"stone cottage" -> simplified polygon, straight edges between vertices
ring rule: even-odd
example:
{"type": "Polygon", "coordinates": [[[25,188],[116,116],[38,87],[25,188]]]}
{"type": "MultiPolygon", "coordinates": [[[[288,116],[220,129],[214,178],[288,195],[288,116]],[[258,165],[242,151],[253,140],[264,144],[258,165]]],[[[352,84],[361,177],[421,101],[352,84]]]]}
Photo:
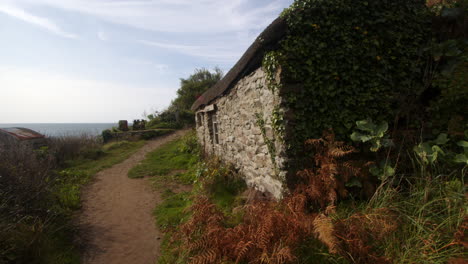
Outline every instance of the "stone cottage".
{"type": "Polygon", "coordinates": [[[271,122],[268,118],[275,110],[280,111],[281,98],[278,94],[267,87],[265,71],[261,68],[264,52],[274,47],[286,32],[286,24],[282,19],[278,18],[262,33],[225,77],[207,91],[193,104],[192,109],[196,114],[196,126],[198,138],[206,153],[220,157],[224,162],[234,165],[245,178],[247,184],[263,192],[269,193],[279,199],[282,195],[286,174],[286,158],[285,145],[279,135],[274,135],[271,122]]]}
{"type": "Polygon", "coordinates": [[[426,87],[424,76],[428,54],[424,51],[432,36],[430,29],[431,20],[423,1],[406,1],[404,5],[386,1],[363,2],[359,5],[352,1],[343,1],[338,6],[327,1],[296,1],[293,5],[265,29],[222,80],[208,90],[193,104],[192,109],[196,114],[197,134],[205,152],[220,157],[223,161],[234,165],[245,178],[247,184],[280,199],[286,186],[291,187],[299,180],[294,172],[306,166],[307,158],[311,153],[303,144],[307,139],[319,138],[323,132],[332,128],[339,141],[348,141],[357,120],[368,119],[391,122],[402,113],[418,110],[426,104],[417,87],[426,87]],[[414,102],[412,108],[408,108],[407,102],[414,102]]]}

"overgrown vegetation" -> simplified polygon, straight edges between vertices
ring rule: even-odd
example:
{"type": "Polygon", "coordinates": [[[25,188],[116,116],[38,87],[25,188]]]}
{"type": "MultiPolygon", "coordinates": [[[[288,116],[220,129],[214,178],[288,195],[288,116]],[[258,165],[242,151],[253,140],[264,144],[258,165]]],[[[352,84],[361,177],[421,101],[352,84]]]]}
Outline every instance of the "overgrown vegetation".
{"type": "MultiPolygon", "coordinates": [[[[464,256],[467,205],[464,182],[467,165],[454,159],[461,150],[448,145],[443,146],[445,158],[451,157],[453,163],[447,163],[447,159],[437,159],[430,164],[420,159],[422,153],[409,148],[411,160],[400,160],[394,165],[396,172],[379,178],[371,173],[371,164],[378,163],[380,159],[392,159],[401,155],[399,145],[369,152],[365,149],[372,148],[372,143],[366,142],[359,150],[336,140],[333,133],[328,131],[323,138],[308,141],[313,153],[308,168],[298,172],[299,182],[289,195],[280,201],[266,200],[254,190],[248,195],[244,192],[245,188],[234,171],[212,159],[194,165],[195,169],[191,175],[194,188],[191,192],[175,193],[171,191],[165,191],[165,202],[157,207],[155,213],[159,226],[167,232],[163,242],[163,254],[158,263],[445,263],[464,256]],[[370,197],[362,194],[364,183],[378,187],[372,191],[370,197]],[[353,179],[357,179],[358,184],[347,185],[353,179]],[[365,156],[369,158],[368,162],[360,160],[365,156]]],[[[463,144],[454,137],[446,140],[444,144],[453,141],[463,144]]],[[[172,153],[181,153],[173,148],[172,153]]],[[[442,136],[435,140],[440,143],[442,136]]]]}
{"type": "MultiPolygon", "coordinates": [[[[279,91],[285,99],[282,107],[289,110],[282,115],[288,115],[288,126],[286,133],[290,157],[297,157],[288,165],[298,168],[304,163],[302,159],[303,142],[310,138],[318,138],[325,129],[333,128],[340,140],[348,141],[356,120],[370,118],[377,123],[387,121],[393,128],[416,129],[422,127],[441,132],[441,127],[453,126],[454,131],[461,131],[452,124],[459,123],[468,110],[462,102],[468,100],[466,92],[466,73],[467,58],[466,47],[466,1],[432,1],[430,10],[423,1],[362,1],[358,3],[347,0],[328,1],[298,0],[281,14],[288,24],[288,33],[278,47],[265,55],[263,65],[268,77],[269,87],[279,91]],[[455,110],[453,104],[461,105],[455,110]]],[[[285,120],[279,116],[273,120],[285,120]]]]}
{"type": "Polygon", "coordinates": [[[0,151],[0,263],[80,263],[80,258],[77,247],[72,243],[75,230],[71,222],[72,212],[80,207],[80,190],[82,185],[89,181],[90,177],[101,169],[109,167],[124,160],[142,146],[144,142],[121,142],[104,145],[95,137],[83,135],[75,137],[65,137],[51,138],[47,147],[36,150],[19,145],[0,151]]]}

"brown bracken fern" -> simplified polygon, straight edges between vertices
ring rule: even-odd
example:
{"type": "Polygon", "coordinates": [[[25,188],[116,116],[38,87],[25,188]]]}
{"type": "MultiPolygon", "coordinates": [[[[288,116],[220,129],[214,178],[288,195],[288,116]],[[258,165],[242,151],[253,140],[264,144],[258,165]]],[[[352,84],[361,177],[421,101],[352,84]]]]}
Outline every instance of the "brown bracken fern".
{"type": "Polygon", "coordinates": [[[180,228],[184,234],[191,253],[195,256],[191,258],[190,263],[195,264],[221,263],[227,261],[238,263],[293,263],[295,258],[292,252],[300,242],[312,233],[312,222],[313,216],[304,213],[304,199],[296,197],[286,198],[282,204],[275,202],[258,202],[245,206],[245,212],[243,223],[231,228],[225,227],[224,218],[221,212],[216,209],[215,205],[211,203],[207,197],[201,195],[192,207],[193,215],[191,219],[180,228]]]}
{"type": "Polygon", "coordinates": [[[192,216],[181,228],[182,236],[191,256],[189,263],[194,264],[239,263],[266,264],[271,263],[276,264],[293,263],[297,260],[294,254],[303,241],[311,237],[315,237],[328,247],[330,253],[340,255],[358,263],[390,263],[387,259],[373,253],[371,241],[382,237],[396,229],[396,222],[392,213],[384,208],[365,215],[354,215],[346,219],[337,221],[333,220],[328,215],[334,212],[335,204],[339,198],[347,195],[345,184],[353,177],[362,177],[366,175],[361,171],[365,163],[352,160],[348,157],[357,150],[336,140],[332,131],[326,131],[321,139],[309,139],[306,143],[314,148],[314,165],[297,173],[302,180],[282,201],[254,200],[242,207],[244,212],[242,222],[232,227],[228,226],[227,218],[206,195],[199,195],[191,208],[192,216]],[[320,209],[322,213],[314,213],[314,209],[320,209]]]}
{"type": "Polygon", "coordinates": [[[310,201],[322,208],[335,204],[339,197],[347,197],[347,191],[345,185],[352,177],[359,177],[361,173],[361,169],[357,165],[356,161],[345,160],[345,158],[356,151],[352,146],[345,145],[345,143],[340,141],[336,141],[333,131],[325,131],[322,138],[318,139],[311,139],[306,141],[306,144],[312,146],[315,153],[313,157],[314,164],[310,168],[298,172],[298,176],[302,179],[302,183],[296,187],[295,193],[301,193],[307,196],[310,201]]]}

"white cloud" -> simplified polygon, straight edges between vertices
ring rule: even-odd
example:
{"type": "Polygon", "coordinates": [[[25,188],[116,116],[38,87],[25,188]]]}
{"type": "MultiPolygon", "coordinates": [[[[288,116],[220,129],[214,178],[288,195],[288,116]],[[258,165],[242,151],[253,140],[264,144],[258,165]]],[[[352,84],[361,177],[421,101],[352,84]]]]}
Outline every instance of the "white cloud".
{"type": "Polygon", "coordinates": [[[16,4],[33,6],[46,5],[71,11],[83,13],[95,16],[105,21],[121,24],[143,29],[162,32],[190,32],[209,33],[230,32],[254,29],[262,29],[277,16],[284,6],[284,2],[289,0],[274,0],[263,6],[251,7],[248,0],[145,0],[119,0],[107,1],[85,0],[15,0],[16,4]]]}
{"type": "Polygon", "coordinates": [[[165,84],[156,84],[150,87],[138,87],[108,82],[82,79],[70,76],[33,69],[15,68],[0,68],[0,85],[2,93],[2,99],[0,105],[0,123],[55,122],[112,122],[122,119],[132,120],[140,117],[143,111],[152,107],[162,108],[168,105],[175,94],[175,87],[170,88],[165,84]]]}
{"type": "Polygon", "coordinates": [[[8,15],[24,21],[26,22],[45,29],[53,33],[61,36],[67,38],[78,38],[75,34],[68,33],[61,29],[58,25],[46,18],[41,17],[33,15],[20,8],[0,3],[0,12],[4,13],[8,15]]]}
{"type": "Polygon", "coordinates": [[[199,46],[185,45],[170,43],[163,43],[154,41],[142,40],[138,40],[137,42],[145,45],[168,50],[182,54],[205,59],[210,61],[217,62],[230,62],[234,61],[239,58],[242,53],[242,49],[243,45],[237,42],[225,43],[223,44],[209,43],[203,46],[199,46]]]}
{"type": "Polygon", "coordinates": [[[97,36],[100,40],[104,41],[108,41],[109,40],[109,36],[104,32],[103,31],[99,31],[97,34],[97,36]]]}
{"type": "Polygon", "coordinates": [[[156,63],[152,61],[147,60],[143,60],[139,59],[129,58],[130,59],[125,59],[126,62],[136,65],[141,66],[150,67],[160,74],[163,74],[168,72],[169,68],[169,66],[165,64],[156,63]]]}

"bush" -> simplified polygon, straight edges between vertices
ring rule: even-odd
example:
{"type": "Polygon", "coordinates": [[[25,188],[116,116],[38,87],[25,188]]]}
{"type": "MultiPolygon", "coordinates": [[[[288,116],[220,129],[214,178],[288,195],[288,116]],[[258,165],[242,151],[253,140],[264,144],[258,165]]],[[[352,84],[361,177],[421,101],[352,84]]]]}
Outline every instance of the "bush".
{"type": "Polygon", "coordinates": [[[148,124],[148,128],[151,129],[178,129],[182,128],[182,125],[179,123],[171,122],[173,123],[166,122],[162,122],[150,121],[148,124]]]}
{"type": "Polygon", "coordinates": [[[198,155],[200,151],[200,146],[198,142],[197,133],[196,135],[196,130],[192,130],[185,135],[181,138],[180,149],[181,152],[183,152],[198,155]]]}
{"type": "Polygon", "coordinates": [[[57,183],[58,175],[53,171],[57,166],[55,157],[43,151],[38,152],[26,147],[19,145],[7,151],[0,151],[0,263],[58,263],[59,259],[70,258],[67,263],[77,263],[77,256],[71,250],[70,240],[62,239],[69,230],[69,226],[65,219],[64,212],[57,202],[54,192],[58,187],[57,183]]]}
{"type": "Polygon", "coordinates": [[[98,137],[93,136],[84,134],[77,136],[68,136],[52,137],[48,139],[49,152],[55,159],[58,165],[63,165],[66,160],[75,159],[79,157],[93,159],[97,158],[103,154],[101,150],[102,144],[98,137]]]}
{"type": "MultiPolygon", "coordinates": [[[[109,142],[112,138],[112,131],[108,129],[105,130],[101,132],[103,133],[101,135],[103,139],[104,144],[105,143],[109,142]]],[[[114,129],[113,127],[113,132],[117,132],[119,130],[114,130],[114,129]]]]}

